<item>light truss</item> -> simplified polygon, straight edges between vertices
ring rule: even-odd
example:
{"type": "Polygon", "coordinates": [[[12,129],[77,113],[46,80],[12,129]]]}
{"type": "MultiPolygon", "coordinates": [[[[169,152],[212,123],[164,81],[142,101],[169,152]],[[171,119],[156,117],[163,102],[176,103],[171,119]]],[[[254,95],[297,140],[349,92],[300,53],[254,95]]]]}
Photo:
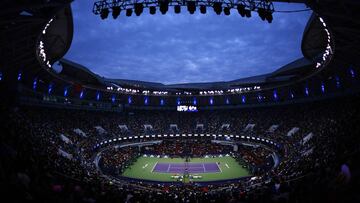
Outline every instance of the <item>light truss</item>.
{"type": "Polygon", "coordinates": [[[101,14],[101,10],[108,9],[109,12],[112,12],[114,7],[120,7],[121,10],[132,9],[134,8],[134,4],[138,3],[143,4],[144,8],[149,7],[155,6],[156,7],[160,7],[160,4],[165,3],[169,6],[187,6],[189,2],[194,2],[197,7],[204,5],[208,7],[213,7],[215,3],[220,3],[224,9],[226,7],[231,9],[236,8],[240,5],[243,5],[247,10],[254,11],[259,11],[260,8],[272,14],[274,11],[274,7],[272,2],[268,0],[99,0],[94,3],[93,10],[93,14],[97,15],[101,14]]]}

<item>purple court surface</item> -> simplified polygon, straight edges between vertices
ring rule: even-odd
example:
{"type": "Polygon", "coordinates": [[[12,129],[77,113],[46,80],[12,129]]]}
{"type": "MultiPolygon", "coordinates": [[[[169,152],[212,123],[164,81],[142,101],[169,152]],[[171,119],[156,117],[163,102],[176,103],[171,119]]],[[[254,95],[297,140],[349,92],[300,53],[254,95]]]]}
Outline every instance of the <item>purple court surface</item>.
{"type": "Polygon", "coordinates": [[[188,173],[214,173],[221,172],[221,170],[218,165],[217,163],[157,163],[154,167],[152,172],[165,173],[178,173],[183,174],[187,169],[188,173]]]}

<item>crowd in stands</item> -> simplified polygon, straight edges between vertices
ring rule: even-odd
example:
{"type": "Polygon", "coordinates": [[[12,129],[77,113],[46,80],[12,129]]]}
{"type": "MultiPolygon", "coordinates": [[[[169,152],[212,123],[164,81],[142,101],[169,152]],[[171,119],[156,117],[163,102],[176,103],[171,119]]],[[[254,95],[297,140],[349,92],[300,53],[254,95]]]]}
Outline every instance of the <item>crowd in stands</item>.
{"type": "Polygon", "coordinates": [[[242,146],[239,150],[239,152],[234,154],[236,159],[241,165],[246,166],[249,168],[250,172],[254,175],[260,175],[264,173],[270,169],[274,167],[275,162],[274,159],[271,154],[272,154],[276,153],[264,147],[258,146],[254,147],[246,146],[242,146]]]}
{"type": "MultiPolygon", "coordinates": [[[[290,202],[347,201],[360,200],[357,194],[351,190],[359,187],[359,132],[359,97],[331,101],[264,108],[186,113],[167,111],[137,111],[118,113],[111,113],[18,106],[1,106],[1,127],[2,131],[0,150],[1,156],[0,165],[1,191],[16,201],[49,202],[198,202],[290,202]],[[171,133],[170,124],[176,124],[178,133],[229,133],[243,135],[257,135],[282,143],[281,160],[278,166],[255,180],[217,185],[199,186],[194,185],[154,186],[142,183],[123,182],[115,184],[103,178],[92,162],[94,144],[102,140],[129,135],[139,135],[149,133],[171,133]],[[255,124],[252,129],[246,129],[247,124],[255,124]],[[279,126],[274,130],[268,130],[273,124],[279,126]],[[127,130],[121,129],[118,125],[127,125],[127,130]],[[144,125],[151,125],[152,129],[145,130],[144,125]],[[298,128],[295,133],[289,134],[293,128],[298,128]],[[197,124],[203,124],[203,128],[196,128],[197,124]],[[222,128],[223,124],[229,124],[229,127],[222,128]]],[[[207,143],[198,145],[184,141],[166,141],[151,151],[161,154],[192,154],[197,157],[207,153],[215,153],[221,150],[216,144],[207,143]],[[164,146],[168,144],[175,149],[170,151],[164,146]]],[[[239,151],[243,159],[254,164],[267,164],[268,153],[260,149],[239,151]]],[[[113,159],[103,159],[120,166],[129,164],[128,159],[139,155],[128,147],[124,158],[121,154],[113,159]]]]}
{"type": "Polygon", "coordinates": [[[143,154],[147,154],[164,156],[179,157],[203,157],[207,155],[214,155],[227,154],[232,151],[232,146],[226,146],[218,144],[211,143],[211,140],[207,139],[170,139],[168,140],[163,140],[161,144],[144,147],[142,151],[143,154]]]}
{"type": "Polygon", "coordinates": [[[101,154],[101,158],[99,161],[99,167],[101,168],[102,172],[107,174],[114,175],[121,175],[125,170],[128,167],[135,161],[139,154],[137,151],[136,146],[135,148],[131,147],[117,148],[119,147],[113,147],[109,149],[102,152],[101,154]]]}

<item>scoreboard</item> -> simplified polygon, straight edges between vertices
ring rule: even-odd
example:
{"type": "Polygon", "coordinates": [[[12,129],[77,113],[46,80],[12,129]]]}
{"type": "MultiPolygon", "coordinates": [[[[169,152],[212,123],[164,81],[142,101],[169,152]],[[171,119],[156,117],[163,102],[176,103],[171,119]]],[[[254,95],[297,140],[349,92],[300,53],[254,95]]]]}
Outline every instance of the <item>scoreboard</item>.
{"type": "Polygon", "coordinates": [[[180,105],[178,106],[177,107],[177,111],[182,112],[197,112],[198,110],[196,106],[180,105]]]}

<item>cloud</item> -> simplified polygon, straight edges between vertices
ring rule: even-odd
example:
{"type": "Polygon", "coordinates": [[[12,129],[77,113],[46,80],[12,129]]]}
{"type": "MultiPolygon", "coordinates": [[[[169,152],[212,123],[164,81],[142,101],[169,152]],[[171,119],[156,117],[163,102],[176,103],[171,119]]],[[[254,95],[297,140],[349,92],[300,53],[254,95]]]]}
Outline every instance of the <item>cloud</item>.
{"type": "MultiPolygon", "coordinates": [[[[261,21],[255,12],[251,18],[242,18],[238,15],[236,10],[231,10],[231,16],[217,16],[210,8],[205,16],[198,11],[193,15],[189,15],[184,6],[181,14],[174,14],[172,7],[166,15],[161,15],[158,11],[157,15],[149,15],[146,8],[141,16],[126,17],[123,11],[116,21],[109,15],[108,19],[102,20],[92,13],[92,1],[82,2],[76,1],[72,4],[74,21],[74,38],[70,49],[65,57],[83,65],[100,75],[106,77],[150,81],[154,82],[173,83],[223,81],[232,80],[270,72],[302,56],[300,46],[303,31],[311,12],[288,14],[274,14],[274,20],[272,24],[261,21]]],[[[287,10],[304,8],[304,5],[279,4],[280,10],[287,10]]]]}

